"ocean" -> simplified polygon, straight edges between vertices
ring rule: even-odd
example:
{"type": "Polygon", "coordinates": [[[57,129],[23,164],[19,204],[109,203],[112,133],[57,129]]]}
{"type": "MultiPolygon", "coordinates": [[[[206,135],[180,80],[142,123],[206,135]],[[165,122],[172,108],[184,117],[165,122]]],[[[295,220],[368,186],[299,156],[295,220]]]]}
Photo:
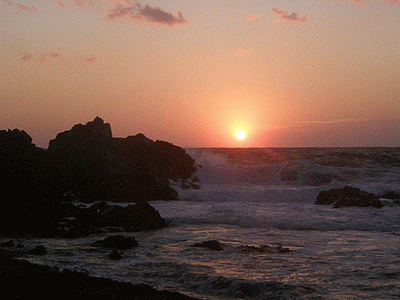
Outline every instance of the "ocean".
{"type": "Polygon", "coordinates": [[[336,209],[331,206],[314,204],[319,192],[348,185],[379,195],[391,192],[400,193],[400,148],[211,148],[185,150],[195,159],[199,167],[193,179],[200,185],[201,189],[182,189],[178,182],[170,182],[179,192],[179,201],[156,201],[150,202],[169,223],[169,227],[162,230],[122,234],[135,237],[139,244],[138,248],[122,251],[122,260],[111,260],[108,256],[110,250],[90,246],[94,241],[105,238],[108,234],[75,239],[49,239],[26,237],[14,240],[31,247],[41,244],[47,248],[48,254],[44,256],[27,256],[30,261],[128,282],[148,284],[158,289],[168,289],[206,300],[225,299],[400,299],[400,205],[393,200],[383,199],[384,208],[343,207],[336,209]],[[221,252],[191,246],[209,240],[217,240],[225,246],[221,252]],[[277,251],[287,248],[291,251],[277,251]]]}

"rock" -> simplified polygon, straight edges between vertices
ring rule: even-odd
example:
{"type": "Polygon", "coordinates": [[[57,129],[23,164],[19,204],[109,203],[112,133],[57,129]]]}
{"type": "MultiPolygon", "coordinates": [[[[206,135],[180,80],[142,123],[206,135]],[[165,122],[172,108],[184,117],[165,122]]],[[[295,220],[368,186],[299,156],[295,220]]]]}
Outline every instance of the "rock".
{"type": "Polygon", "coordinates": [[[285,247],[283,247],[280,245],[276,248],[279,253],[289,253],[290,251],[290,249],[285,247]]]}
{"type": "Polygon", "coordinates": [[[80,223],[96,227],[120,227],[129,232],[135,232],[145,230],[155,230],[164,228],[168,226],[165,221],[155,209],[146,202],[128,206],[124,207],[117,205],[110,205],[105,202],[101,202],[95,204],[88,208],[82,210],[76,217],[76,221],[80,223]]]}
{"type": "Polygon", "coordinates": [[[7,241],[3,243],[0,244],[1,247],[6,247],[10,248],[15,246],[13,245],[15,245],[13,240],[8,240],[10,241],[7,241]]]}
{"type": "Polygon", "coordinates": [[[323,191],[318,194],[315,204],[331,205],[335,208],[344,207],[354,206],[361,207],[366,207],[370,206],[380,208],[384,205],[382,203],[378,197],[371,193],[366,192],[359,189],[348,186],[345,187],[337,189],[332,189],[328,191],[323,191]]]}
{"type": "Polygon", "coordinates": [[[106,218],[95,217],[98,226],[122,227],[126,230],[133,231],[164,228],[167,224],[152,207],[142,204],[150,200],[177,200],[177,193],[169,184],[169,180],[188,180],[196,170],[193,159],[182,148],[163,141],[153,141],[140,134],[123,138],[113,138],[110,125],[97,116],[93,121],[73,126],[70,130],[60,133],[51,141],[47,150],[36,147],[32,142],[32,138],[25,132],[17,129],[0,132],[0,234],[18,235],[31,234],[43,236],[61,236],[75,237],[95,233],[94,225],[87,223],[82,225],[66,219],[80,215],[81,209],[73,206],[67,208],[60,204],[64,201],[79,201],[91,203],[99,201],[124,202],[137,202],[145,206],[125,209],[113,208],[112,217],[109,213],[106,218]],[[118,222],[117,212],[124,214],[118,222]],[[133,212],[135,217],[129,216],[129,211],[133,212]]]}
{"type": "Polygon", "coordinates": [[[266,253],[266,252],[270,253],[271,251],[271,247],[267,245],[263,245],[258,247],[259,246],[252,246],[247,245],[243,246],[240,246],[237,248],[243,252],[252,253],[252,252],[261,253],[266,253]]]}
{"type": "Polygon", "coordinates": [[[120,253],[115,249],[107,256],[110,258],[116,260],[120,260],[122,257],[120,253]]]}
{"type": "Polygon", "coordinates": [[[138,246],[138,244],[134,237],[126,237],[121,235],[118,235],[114,236],[110,236],[106,238],[103,240],[99,240],[94,243],[93,246],[98,246],[106,248],[123,249],[130,249],[138,246]]]}
{"type": "Polygon", "coordinates": [[[98,117],[84,125],[75,125],[71,130],[60,133],[55,139],[50,141],[48,152],[49,159],[54,163],[53,171],[59,175],[57,185],[65,191],[70,191],[80,199],[87,202],[102,201],[125,202],[142,202],[146,200],[177,200],[177,192],[169,186],[169,180],[190,178],[196,170],[193,159],[181,148],[162,141],[153,141],[147,138],[142,134],[125,138],[112,138],[111,126],[98,117]]]}
{"type": "Polygon", "coordinates": [[[386,193],[379,197],[386,199],[395,200],[400,200],[400,193],[396,193],[392,191],[386,193]]]}
{"type": "Polygon", "coordinates": [[[226,247],[222,243],[216,240],[212,240],[208,241],[205,241],[201,243],[197,243],[192,246],[192,247],[196,247],[207,248],[211,250],[220,251],[221,251],[226,247]]]}
{"type": "Polygon", "coordinates": [[[63,298],[68,299],[91,299],[148,300],[152,299],[165,300],[196,300],[194,298],[175,292],[165,290],[161,291],[157,290],[146,284],[137,284],[127,283],[99,277],[92,277],[85,273],[81,272],[66,270],[61,271],[47,266],[29,263],[28,261],[19,259],[13,259],[0,254],[0,294],[3,299],[30,299],[36,297],[40,297],[40,299],[53,299],[59,295],[63,298]]]}
{"type": "Polygon", "coordinates": [[[47,254],[47,250],[46,249],[43,245],[38,245],[40,246],[37,246],[33,249],[27,252],[30,254],[37,255],[43,255],[47,254]]]}

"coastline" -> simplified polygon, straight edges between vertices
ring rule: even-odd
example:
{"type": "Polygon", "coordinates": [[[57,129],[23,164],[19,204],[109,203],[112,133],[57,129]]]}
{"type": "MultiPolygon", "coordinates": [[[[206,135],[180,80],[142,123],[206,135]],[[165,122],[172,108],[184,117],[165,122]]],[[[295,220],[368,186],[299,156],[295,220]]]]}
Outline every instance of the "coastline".
{"type": "Polygon", "coordinates": [[[135,285],[104,278],[90,276],[86,273],[66,270],[61,270],[47,266],[31,263],[25,260],[17,259],[18,255],[15,251],[2,248],[0,251],[0,298],[5,299],[24,299],[31,298],[36,296],[42,299],[53,299],[59,296],[67,297],[75,299],[116,299],[147,300],[195,300],[197,299],[179,293],[165,290],[159,291],[148,285],[144,284],[139,284],[135,285]]]}

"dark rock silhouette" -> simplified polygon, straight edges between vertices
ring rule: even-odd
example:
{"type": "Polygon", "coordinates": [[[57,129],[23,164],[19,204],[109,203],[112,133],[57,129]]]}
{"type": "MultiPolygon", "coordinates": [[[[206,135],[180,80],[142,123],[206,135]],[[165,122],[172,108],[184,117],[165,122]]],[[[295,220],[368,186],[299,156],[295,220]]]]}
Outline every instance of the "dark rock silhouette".
{"type": "Polygon", "coordinates": [[[315,204],[333,205],[334,208],[354,206],[361,207],[366,207],[370,206],[378,208],[381,208],[383,205],[379,198],[373,194],[360,190],[360,189],[348,186],[337,189],[332,189],[328,191],[323,191],[318,194],[315,204]]]}
{"type": "Polygon", "coordinates": [[[37,246],[33,249],[28,251],[28,254],[39,255],[43,255],[47,254],[47,252],[46,248],[42,245],[39,245],[37,246]]]}
{"type": "Polygon", "coordinates": [[[208,241],[205,241],[201,243],[197,243],[192,246],[193,247],[207,248],[211,250],[221,251],[226,247],[222,243],[216,240],[212,240],[208,241]]]}
{"type": "Polygon", "coordinates": [[[129,232],[135,232],[145,230],[152,230],[161,229],[167,227],[166,223],[155,209],[146,202],[137,203],[137,204],[124,207],[116,205],[110,205],[105,202],[101,202],[95,204],[88,208],[81,210],[75,217],[77,222],[96,227],[120,227],[129,232]]]}
{"type": "MultiPolygon", "coordinates": [[[[60,235],[60,223],[67,218],[80,214],[81,208],[67,208],[61,203],[68,201],[96,202],[101,201],[145,203],[150,200],[166,200],[177,199],[177,193],[169,185],[169,180],[185,180],[191,177],[196,169],[193,159],[181,148],[162,141],[153,141],[140,134],[123,138],[113,138],[110,125],[97,116],[93,121],[73,126],[71,130],[60,133],[50,142],[47,150],[36,147],[32,142],[32,138],[25,132],[17,129],[0,132],[0,233],[17,234],[33,233],[44,236],[60,235]]],[[[130,231],[162,228],[166,226],[162,219],[150,210],[149,205],[128,208],[141,216],[138,220],[146,225],[140,225],[132,220],[121,222],[111,221],[111,217],[106,220],[94,219],[99,226],[111,226],[122,227],[130,231]]],[[[75,222],[70,235],[90,234],[95,232],[86,225],[82,226],[75,222]]],[[[127,212],[119,211],[126,216],[127,212]]],[[[114,208],[115,214],[119,208],[114,208]]]]}
{"type": "Polygon", "coordinates": [[[115,236],[110,236],[106,238],[103,240],[99,240],[94,243],[93,246],[100,247],[118,249],[130,249],[139,245],[134,237],[126,237],[121,235],[117,235],[115,236]]]}
{"type": "Polygon", "coordinates": [[[159,141],[155,142],[147,138],[142,134],[125,138],[112,138],[111,126],[98,117],[85,125],[75,125],[71,130],[58,134],[56,138],[50,141],[48,154],[60,179],[59,184],[67,191],[72,191],[82,201],[140,202],[146,200],[172,200],[177,198],[177,194],[169,185],[168,180],[179,179],[187,179],[195,172],[194,161],[183,149],[166,142],[159,141]]]}
{"type": "Polygon", "coordinates": [[[0,299],[29,299],[35,297],[40,297],[40,299],[53,299],[58,296],[69,299],[102,299],[157,300],[194,300],[196,299],[179,293],[164,290],[159,291],[148,285],[142,284],[135,285],[104,278],[92,277],[85,273],[81,272],[66,270],[61,271],[57,269],[47,266],[29,263],[28,261],[14,259],[8,254],[0,252],[0,299]]]}

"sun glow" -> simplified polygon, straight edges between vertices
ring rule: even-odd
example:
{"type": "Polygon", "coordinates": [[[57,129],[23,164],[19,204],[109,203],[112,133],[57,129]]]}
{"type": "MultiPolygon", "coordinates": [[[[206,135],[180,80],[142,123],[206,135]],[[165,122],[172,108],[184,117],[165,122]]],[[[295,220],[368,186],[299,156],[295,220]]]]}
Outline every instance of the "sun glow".
{"type": "Polygon", "coordinates": [[[242,140],[246,137],[246,133],[243,131],[241,130],[236,133],[236,137],[238,140],[242,140]]]}

